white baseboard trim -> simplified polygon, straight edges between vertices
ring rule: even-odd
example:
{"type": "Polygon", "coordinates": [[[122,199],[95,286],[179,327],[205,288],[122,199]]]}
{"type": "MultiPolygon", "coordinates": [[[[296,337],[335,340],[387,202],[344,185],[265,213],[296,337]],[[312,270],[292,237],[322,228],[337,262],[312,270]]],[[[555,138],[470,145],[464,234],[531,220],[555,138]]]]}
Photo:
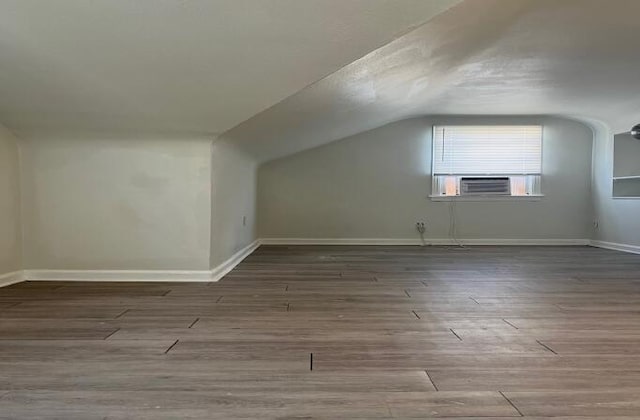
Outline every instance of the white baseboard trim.
{"type": "Polygon", "coordinates": [[[607,249],[619,251],[636,254],[640,254],[640,246],[624,244],[608,242],[604,241],[592,240],[591,242],[591,246],[607,249]]]}
{"type": "MultiPolygon", "coordinates": [[[[384,245],[388,246],[397,245],[422,245],[421,239],[392,239],[370,238],[262,238],[259,242],[263,245],[384,245]]],[[[443,245],[447,246],[456,245],[460,243],[466,245],[485,245],[524,246],[583,246],[590,245],[591,241],[588,239],[461,239],[457,241],[449,238],[425,238],[426,245],[443,245]]]]}
{"type": "MultiPolygon", "coordinates": [[[[388,246],[397,245],[421,245],[421,241],[414,239],[351,238],[262,238],[255,241],[237,252],[228,259],[211,270],[87,270],[22,270],[0,275],[0,287],[6,286],[24,281],[117,281],[128,282],[132,281],[165,282],[217,282],[261,245],[384,245],[388,246]]],[[[640,246],[585,239],[461,239],[457,242],[465,245],[506,246],[591,246],[636,254],[640,254],[640,246]]],[[[441,238],[435,239],[427,238],[425,244],[430,245],[450,246],[458,243],[450,238],[441,238]]]]}
{"type": "Polygon", "coordinates": [[[16,271],[0,275],[0,287],[3,287],[7,286],[24,281],[24,274],[22,270],[18,270],[20,271],[16,271]]]}
{"type": "Polygon", "coordinates": [[[222,278],[234,268],[248,256],[252,253],[261,245],[261,241],[258,239],[253,242],[244,248],[238,251],[228,259],[211,270],[210,275],[210,281],[217,282],[222,278]]]}
{"type": "Polygon", "coordinates": [[[206,282],[211,281],[211,272],[208,270],[195,271],[181,270],[55,270],[37,269],[35,270],[24,270],[24,274],[25,280],[32,281],[76,281],[115,282],[119,281],[124,282],[162,282],[206,282]]]}
{"type": "Polygon", "coordinates": [[[368,238],[261,238],[260,241],[262,245],[420,245],[420,240],[408,239],[390,239],[368,238]]]}
{"type": "MultiPolygon", "coordinates": [[[[217,282],[260,246],[261,241],[257,240],[234,254],[228,259],[211,270],[93,270],[62,270],[30,269],[20,272],[20,280],[37,281],[84,281],[107,282],[217,282]]],[[[0,287],[2,284],[3,275],[0,279],[0,287]]]]}

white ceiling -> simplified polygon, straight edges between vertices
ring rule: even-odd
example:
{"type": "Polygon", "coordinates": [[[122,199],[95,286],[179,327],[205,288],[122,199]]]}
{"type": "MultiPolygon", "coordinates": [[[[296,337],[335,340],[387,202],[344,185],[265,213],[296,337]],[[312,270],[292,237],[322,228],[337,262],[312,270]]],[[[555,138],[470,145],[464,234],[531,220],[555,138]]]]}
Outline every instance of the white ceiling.
{"type": "Polygon", "coordinates": [[[357,0],[0,0],[0,121],[15,131],[36,129],[219,133],[239,144],[262,162],[335,140],[400,119],[429,114],[547,114],[603,121],[619,132],[640,121],[640,23],[640,0],[357,0]]]}
{"type": "Polygon", "coordinates": [[[184,131],[219,134],[415,27],[454,4],[459,0],[48,0],[0,0],[0,121],[14,130],[26,129],[184,131]]]}
{"type": "Polygon", "coordinates": [[[424,25],[310,86],[226,133],[225,137],[240,144],[260,160],[269,160],[338,139],[400,119],[427,114],[503,114],[507,115],[526,114],[562,115],[603,121],[618,132],[627,130],[640,119],[640,0],[467,0],[434,18],[424,25]]]}

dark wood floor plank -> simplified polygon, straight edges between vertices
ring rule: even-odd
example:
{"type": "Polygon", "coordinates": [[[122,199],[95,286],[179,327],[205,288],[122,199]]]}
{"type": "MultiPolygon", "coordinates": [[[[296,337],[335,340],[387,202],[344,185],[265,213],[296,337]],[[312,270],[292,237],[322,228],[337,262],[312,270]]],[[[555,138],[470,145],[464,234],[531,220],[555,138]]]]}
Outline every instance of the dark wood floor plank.
{"type": "Polygon", "coordinates": [[[7,324],[4,320],[0,320],[0,340],[48,340],[52,339],[59,340],[63,339],[68,340],[96,340],[103,339],[116,332],[119,328],[106,325],[94,325],[83,327],[62,324],[54,325],[30,325],[26,323],[7,324]]]}
{"type": "Polygon", "coordinates": [[[75,339],[71,340],[6,340],[0,340],[0,352],[3,361],[63,360],[125,358],[138,357],[150,354],[161,355],[174,341],[170,339],[154,340],[82,340],[75,339]]]}
{"type": "Polygon", "coordinates": [[[453,418],[458,420],[520,418],[539,420],[640,419],[640,256],[586,247],[468,247],[356,246],[262,246],[218,283],[144,282],[24,282],[0,289],[0,418],[116,419],[233,418],[453,418]]]}
{"type": "Polygon", "coordinates": [[[622,388],[618,389],[608,389],[596,391],[542,391],[510,392],[504,393],[520,410],[526,416],[600,416],[607,419],[613,416],[632,416],[637,418],[640,414],[640,389],[628,390],[622,388]]]}
{"type": "Polygon", "coordinates": [[[1,362],[0,389],[25,390],[32,388],[35,381],[39,381],[38,389],[74,391],[80,387],[84,390],[123,391],[160,391],[165,390],[188,391],[209,391],[218,393],[257,392],[264,390],[295,393],[299,391],[338,392],[434,392],[433,387],[421,371],[374,372],[352,371],[328,372],[310,372],[306,369],[270,370],[226,370],[218,363],[196,364],[187,359],[164,359],[152,357],[141,357],[136,360],[124,360],[100,363],[90,360],[73,361],[69,360],[64,361],[1,362]],[[43,371],[49,372],[46,376],[41,375],[43,371]]]}
{"type": "Polygon", "coordinates": [[[174,419],[197,418],[231,419],[236,418],[305,418],[312,417],[319,413],[328,418],[390,418],[389,411],[384,401],[385,393],[346,393],[300,392],[293,393],[263,390],[258,392],[229,393],[225,392],[216,393],[197,391],[140,391],[136,392],[120,391],[99,392],[93,391],[12,391],[1,400],[3,415],[9,418],[37,418],[44,413],[45,419],[48,413],[58,413],[58,418],[76,419],[85,418],[157,418],[161,416],[174,419]]]}
{"type": "Polygon", "coordinates": [[[545,370],[530,368],[495,369],[477,369],[471,368],[459,369],[432,369],[428,370],[430,376],[439,390],[459,391],[478,390],[526,391],[545,391],[556,390],[563,391],[568,389],[577,390],[640,388],[640,371],[619,370],[615,371],[608,371],[601,369],[567,370],[569,369],[545,370]]]}
{"type": "Polygon", "coordinates": [[[390,408],[393,415],[403,417],[435,418],[442,417],[489,417],[493,416],[500,417],[520,417],[517,410],[497,392],[477,392],[443,392],[421,393],[389,393],[386,397],[386,401],[390,408]]]}

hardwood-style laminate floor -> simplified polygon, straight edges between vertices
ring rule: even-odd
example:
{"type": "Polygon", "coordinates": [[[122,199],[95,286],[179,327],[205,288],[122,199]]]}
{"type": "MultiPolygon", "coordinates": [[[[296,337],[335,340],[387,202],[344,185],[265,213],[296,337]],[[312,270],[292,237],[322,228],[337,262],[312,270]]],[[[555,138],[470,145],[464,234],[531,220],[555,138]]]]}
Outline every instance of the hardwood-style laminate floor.
{"type": "Polygon", "coordinates": [[[135,283],[27,282],[0,289],[0,418],[5,419],[343,419],[410,418],[499,419],[523,417],[537,420],[640,419],[640,256],[586,247],[456,247],[262,246],[219,283],[135,283]]]}

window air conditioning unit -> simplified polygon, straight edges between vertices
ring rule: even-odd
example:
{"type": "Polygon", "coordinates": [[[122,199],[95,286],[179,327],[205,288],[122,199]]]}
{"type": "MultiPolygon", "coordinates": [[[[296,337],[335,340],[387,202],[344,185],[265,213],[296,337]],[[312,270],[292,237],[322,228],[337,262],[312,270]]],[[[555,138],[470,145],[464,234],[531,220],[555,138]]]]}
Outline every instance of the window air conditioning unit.
{"type": "Polygon", "coordinates": [[[460,183],[460,195],[511,195],[510,181],[510,177],[462,177],[460,183]]]}

